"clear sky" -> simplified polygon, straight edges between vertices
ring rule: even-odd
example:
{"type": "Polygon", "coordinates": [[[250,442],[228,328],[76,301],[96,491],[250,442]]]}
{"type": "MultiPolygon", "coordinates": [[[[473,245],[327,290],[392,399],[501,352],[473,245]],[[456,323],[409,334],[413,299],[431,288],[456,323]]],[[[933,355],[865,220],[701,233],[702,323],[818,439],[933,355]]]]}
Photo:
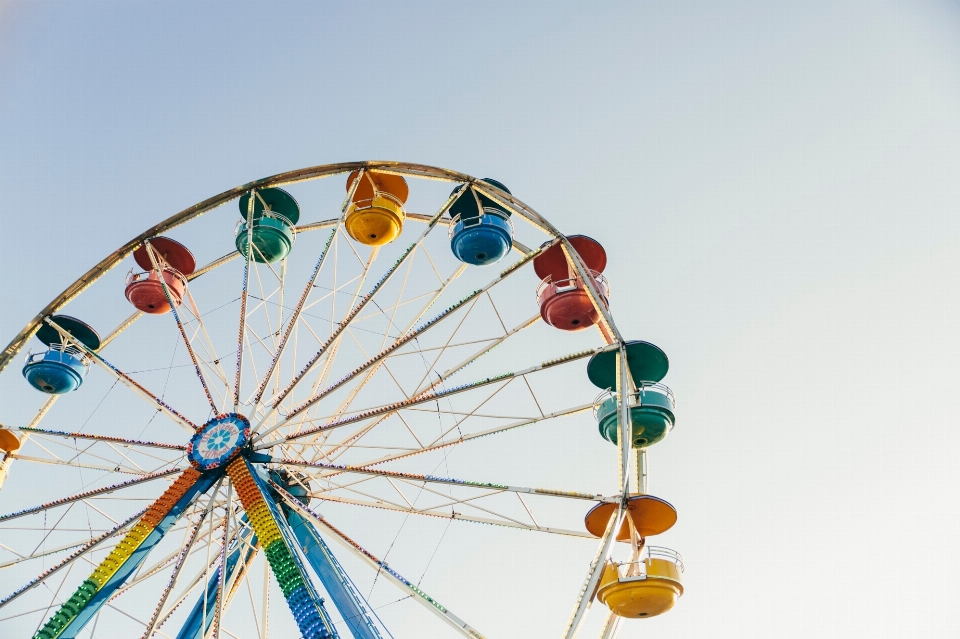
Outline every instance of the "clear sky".
{"type": "MultiPolygon", "coordinates": [[[[960,589],[960,477],[956,382],[960,373],[960,305],[960,5],[956,2],[329,2],[8,2],[0,2],[0,339],[4,344],[57,293],[112,250],[161,219],[230,187],[293,168],[349,160],[393,158],[497,177],[566,233],[587,233],[603,243],[610,257],[614,315],[625,336],[659,343],[671,357],[670,383],[679,401],[677,430],[651,454],[651,490],[678,505],[680,520],[667,543],[686,557],[686,594],[669,616],[625,625],[620,638],[956,637],[960,629],[954,609],[960,589]]],[[[520,572],[446,542],[451,550],[431,571],[444,586],[461,581],[465,595],[507,587],[520,600],[503,609],[477,611],[469,621],[493,637],[557,636],[577,592],[528,567],[535,606],[524,606],[520,572]],[[550,625],[531,623],[541,605],[551,612],[550,625]]],[[[427,636],[446,636],[442,625],[424,626],[427,636]]],[[[577,545],[584,571],[593,550],[577,545]]]]}

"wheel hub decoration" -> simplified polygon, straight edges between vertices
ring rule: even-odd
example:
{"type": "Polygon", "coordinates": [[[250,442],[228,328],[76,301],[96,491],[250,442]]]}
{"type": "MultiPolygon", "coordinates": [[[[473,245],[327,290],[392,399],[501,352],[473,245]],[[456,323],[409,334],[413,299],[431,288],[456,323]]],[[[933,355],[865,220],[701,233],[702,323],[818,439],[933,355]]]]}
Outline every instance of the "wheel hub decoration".
{"type": "Polygon", "coordinates": [[[250,424],[248,418],[235,413],[218,415],[206,423],[202,428],[191,440],[187,448],[188,459],[193,467],[203,471],[213,470],[224,465],[236,456],[249,440],[250,434],[250,424]]]}

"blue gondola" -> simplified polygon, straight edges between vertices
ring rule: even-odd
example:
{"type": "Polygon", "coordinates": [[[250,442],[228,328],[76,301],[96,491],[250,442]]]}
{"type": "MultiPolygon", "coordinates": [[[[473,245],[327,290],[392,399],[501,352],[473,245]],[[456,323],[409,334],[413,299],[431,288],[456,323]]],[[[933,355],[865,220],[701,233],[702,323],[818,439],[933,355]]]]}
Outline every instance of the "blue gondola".
{"type": "MultiPolygon", "coordinates": [[[[451,221],[449,236],[453,253],[462,262],[474,265],[488,265],[499,261],[512,247],[513,229],[509,211],[505,210],[501,205],[473,189],[461,186],[452,193],[462,192],[450,208],[451,221]]],[[[482,180],[507,193],[511,193],[507,187],[493,179],[486,178],[482,180]]]]}
{"type": "MultiPolygon", "coordinates": [[[[47,394],[58,395],[76,390],[81,386],[90,366],[90,359],[83,350],[71,343],[65,343],[57,330],[45,322],[36,334],[37,338],[47,346],[48,350],[37,353],[28,353],[22,374],[33,387],[47,394]]],[[[93,328],[81,321],[64,315],[50,317],[52,321],[86,347],[94,351],[100,348],[100,337],[93,328]]]]}

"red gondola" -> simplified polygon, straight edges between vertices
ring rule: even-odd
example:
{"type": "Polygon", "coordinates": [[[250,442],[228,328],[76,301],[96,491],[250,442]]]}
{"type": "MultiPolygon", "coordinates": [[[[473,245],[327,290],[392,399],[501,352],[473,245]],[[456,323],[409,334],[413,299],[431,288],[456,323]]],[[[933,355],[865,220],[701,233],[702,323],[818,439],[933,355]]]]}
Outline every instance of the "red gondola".
{"type": "MultiPolygon", "coordinates": [[[[599,313],[590,299],[583,282],[573,267],[569,265],[560,243],[556,243],[534,259],[534,270],[542,280],[537,290],[537,299],[545,322],[561,330],[576,331],[596,324],[599,320],[599,313]]],[[[600,296],[600,302],[607,308],[610,293],[609,284],[602,274],[607,262],[606,254],[602,246],[591,238],[581,235],[575,235],[567,238],[583,261],[593,284],[600,296]]]]}
{"type": "Polygon", "coordinates": [[[160,279],[161,275],[175,307],[180,305],[186,288],[187,277],[196,270],[196,262],[194,256],[185,246],[171,239],[163,237],[157,237],[147,240],[154,250],[154,261],[148,253],[146,243],[133,252],[135,261],[146,272],[136,273],[132,270],[127,274],[125,296],[138,310],[151,314],[161,314],[169,312],[171,308],[160,279]]]}

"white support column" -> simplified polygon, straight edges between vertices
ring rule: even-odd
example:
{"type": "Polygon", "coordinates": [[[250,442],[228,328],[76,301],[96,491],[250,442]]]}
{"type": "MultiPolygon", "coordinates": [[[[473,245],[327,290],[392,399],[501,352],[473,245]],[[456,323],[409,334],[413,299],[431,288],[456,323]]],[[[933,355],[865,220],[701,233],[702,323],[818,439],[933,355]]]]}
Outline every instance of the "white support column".
{"type": "Polygon", "coordinates": [[[621,484],[620,491],[624,498],[630,493],[630,479],[633,473],[630,465],[633,438],[632,433],[632,420],[630,406],[630,400],[632,392],[627,365],[627,357],[625,345],[621,342],[617,359],[617,371],[616,378],[619,407],[618,406],[620,427],[618,438],[620,477],[621,484]]]}
{"type": "Polygon", "coordinates": [[[622,618],[612,612],[609,613],[601,632],[599,639],[616,639],[621,626],[620,623],[622,618]]]}
{"type": "Polygon", "coordinates": [[[604,566],[612,551],[613,544],[621,527],[625,511],[623,501],[620,506],[610,520],[590,569],[586,580],[581,590],[573,612],[564,633],[564,639],[576,639],[587,612],[591,606],[603,572],[604,566]]]}

